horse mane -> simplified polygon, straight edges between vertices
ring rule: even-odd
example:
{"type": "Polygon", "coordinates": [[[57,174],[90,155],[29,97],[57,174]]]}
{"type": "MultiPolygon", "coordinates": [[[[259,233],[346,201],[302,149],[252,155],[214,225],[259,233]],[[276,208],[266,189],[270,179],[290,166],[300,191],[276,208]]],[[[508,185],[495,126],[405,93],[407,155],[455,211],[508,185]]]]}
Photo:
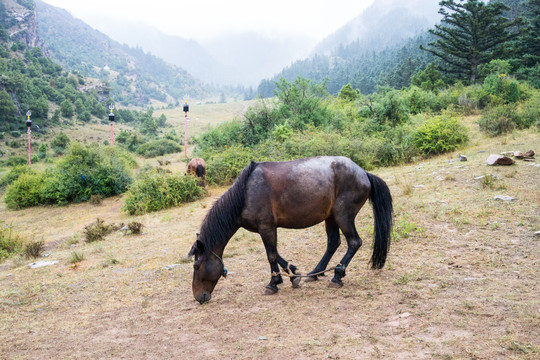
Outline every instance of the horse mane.
{"type": "Polygon", "coordinates": [[[244,206],[247,182],[251,174],[258,164],[252,161],[246,168],[244,168],[234,183],[214,204],[203,220],[200,230],[199,240],[204,243],[206,251],[212,251],[215,247],[224,241],[228,241],[239,227],[238,221],[244,206]]]}

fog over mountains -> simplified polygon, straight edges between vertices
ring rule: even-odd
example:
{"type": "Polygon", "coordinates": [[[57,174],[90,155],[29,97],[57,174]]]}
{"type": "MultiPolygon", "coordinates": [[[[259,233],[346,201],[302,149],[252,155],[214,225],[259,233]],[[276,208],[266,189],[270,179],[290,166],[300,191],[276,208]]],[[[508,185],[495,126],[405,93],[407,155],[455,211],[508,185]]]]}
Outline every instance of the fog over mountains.
{"type": "Polygon", "coordinates": [[[271,77],[296,60],[302,59],[314,54],[327,54],[339,47],[358,41],[370,50],[377,51],[396,45],[430,27],[440,19],[438,13],[438,2],[433,0],[376,0],[373,4],[362,13],[327,38],[316,40],[293,34],[274,36],[263,35],[250,32],[229,34],[223,34],[218,37],[201,43],[178,36],[171,36],[145,25],[114,20],[104,16],[94,19],[93,26],[118,42],[138,47],[184,69],[195,77],[207,83],[226,85],[256,86],[262,79],[271,77]]]}

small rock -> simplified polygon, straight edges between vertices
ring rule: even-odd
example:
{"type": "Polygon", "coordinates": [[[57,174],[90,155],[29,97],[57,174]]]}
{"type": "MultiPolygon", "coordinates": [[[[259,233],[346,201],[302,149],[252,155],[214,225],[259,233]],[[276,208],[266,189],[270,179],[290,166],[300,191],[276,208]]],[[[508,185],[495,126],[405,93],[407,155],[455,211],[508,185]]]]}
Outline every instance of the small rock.
{"type": "Polygon", "coordinates": [[[494,200],[511,201],[518,200],[517,198],[510,196],[500,195],[496,195],[495,197],[494,195],[494,200]]]}
{"type": "Polygon", "coordinates": [[[168,270],[172,270],[181,265],[179,264],[170,264],[172,265],[167,265],[163,267],[163,269],[168,270]]]}
{"type": "Polygon", "coordinates": [[[535,162],[535,159],[533,158],[523,158],[524,161],[531,162],[535,162]]]}
{"type": "Polygon", "coordinates": [[[426,186],[422,184],[418,184],[420,185],[413,185],[413,188],[426,188],[426,186]]]}
{"type": "Polygon", "coordinates": [[[480,176],[476,177],[475,176],[474,180],[481,180],[485,178],[485,175],[480,176]]]}
{"type": "Polygon", "coordinates": [[[533,234],[537,237],[540,237],[540,231],[537,231],[533,234]]]}
{"type": "Polygon", "coordinates": [[[39,261],[29,264],[29,267],[33,269],[42,267],[46,266],[50,266],[58,263],[60,261],[39,261]]]}
{"type": "Polygon", "coordinates": [[[267,340],[267,337],[263,336],[259,336],[258,339],[259,340],[267,340]]]}
{"type": "Polygon", "coordinates": [[[509,157],[496,154],[491,154],[486,161],[488,165],[510,165],[514,164],[515,161],[509,157]]]}
{"type": "Polygon", "coordinates": [[[525,155],[525,157],[529,158],[533,158],[535,154],[536,153],[532,150],[527,151],[524,155],[525,155]]]}
{"type": "Polygon", "coordinates": [[[458,159],[460,161],[467,161],[468,159],[466,155],[460,155],[458,159]]]}
{"type": "Polygon", "coordinates": [[[522,159],[524,158],[524,154],[520,151],[514,151],[513,154],[514,157],[518,159],[522,159]]]}

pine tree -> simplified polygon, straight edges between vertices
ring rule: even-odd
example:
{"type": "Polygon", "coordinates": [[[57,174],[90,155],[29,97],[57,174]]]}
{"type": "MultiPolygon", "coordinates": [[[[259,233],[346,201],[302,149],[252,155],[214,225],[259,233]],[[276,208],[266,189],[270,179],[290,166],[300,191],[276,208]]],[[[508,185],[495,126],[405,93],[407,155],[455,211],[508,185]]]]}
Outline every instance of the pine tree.
{"type": "Polygon", "coordinates": [[[479,0],[444,0],[439,3],[441,7],[439,12],[443,17],[440,24],[435,25],[434,29],[428,31],[436,36],[437,40],[428,44],[428,48],[420,47],[441,59],[443,63],[439,70],[454,78],[461,79],[467,79],[473,84],[478,78],[478,66],[487,63],[492,60],[503,56],[504,45],[519,35],[515,32],[510,32],[510,28],[517,25],[522,21],[518,18],[511,22],[503,16],[504,11],[509,9],[505,4],[496,2],[487,4],[479,0]]]}
{"type": "Polygon", "coordinates": [[[531,67],[540,62],[540,0],[530,0],[524,4],[526,10],[527,26],[522,39],[522,47],[525,53],[523,59],[524,65],[531,67]]]}

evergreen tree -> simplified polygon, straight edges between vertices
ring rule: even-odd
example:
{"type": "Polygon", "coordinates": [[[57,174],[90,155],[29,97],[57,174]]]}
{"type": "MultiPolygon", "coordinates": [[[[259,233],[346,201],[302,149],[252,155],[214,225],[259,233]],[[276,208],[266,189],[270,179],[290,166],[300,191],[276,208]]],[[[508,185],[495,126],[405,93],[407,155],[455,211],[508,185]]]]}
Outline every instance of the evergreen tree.
{"type": "Polygon", "coordinates": [[[525,53],[523,59],[524,65],[530,67],[531,67],[540,62],[540,0],[529,0],[525,5],[526,11],[525,15],[527,19],[527,25],[522,38],[522,47],[525,53]]]}
{"type": "Polygon", "coordinates": [[[5,91],[3,90],[1,91],[0,92],[0,120],[3,122],[8,122],[14,118],[16,114],[17,110],[16,106],[14,105],[12,97],[5,91]]]}
{"type": "Polygon", "coordinates": [[[420,47],[438,57],[444,62],[439,70],[457,79],[467,79],[472,83],[476,82],[478,75],[478,66],[487,63],[492,60],[503,56],[504,45],[519,35],[517,32],[510,32],[510,28],[521,23],[520,17],[511,22],[503,16],[504,11],[509,9],[505,4],[498,2],[487,4],[479,0],[444,0],[439,3],[441,7],[439,13],[444,16],[440,24],[435,25],[435,28],[428,31],[438,38],[435,42],[429,42],[428,48],[420,47]]]}

